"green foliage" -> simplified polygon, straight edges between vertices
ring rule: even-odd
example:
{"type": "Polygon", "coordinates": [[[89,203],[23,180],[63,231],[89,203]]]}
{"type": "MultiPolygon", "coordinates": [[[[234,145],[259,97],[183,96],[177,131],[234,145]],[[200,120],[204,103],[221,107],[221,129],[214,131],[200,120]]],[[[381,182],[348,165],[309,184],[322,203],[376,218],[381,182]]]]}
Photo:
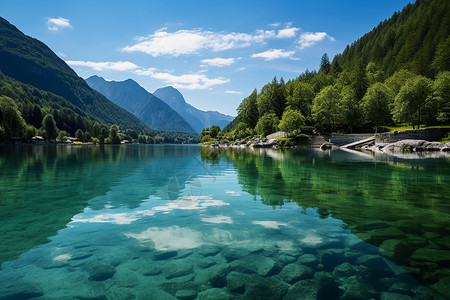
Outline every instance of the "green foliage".
{"type": "Polygon", "coordinates": [[[400,90],[407,81],[415,77],[415,75],[410,71],[402,69],[396,72],[390,77],[385,81],[386,86],[388,86],[394,93],[394,97],[398,94],[400,90]]]}
{"type": "Polygon", "coordinates": [[[81,142],[84,141],[85,138],[84,135],[83,131],[80,129],[78,129],[75,134],[75,138],[79,141],[81,142]]]}
{"type": "Polygon", "coordinates": [[[394,97],[393,92],[382,83],[377,82],[369,88],[367,92],[362,101],[362,107],[364,115],[364,119],[369,123],[375,127],[375,132],[377,132],[378,126],[382,125],[386,125],[390,124],[392,119],[390,109],[390,105],[393,101],[394,97]]]}
{"type": "Polygon", "coordinates": [[[120,138],[118,132],[118,126],[116,125],[111,125],[109,132],[109,143],[114,144],[120,144],[120,138]]]}
{"type": "Polygon", "coordinates": [[[246,123],[250,128],[254,128],[255,127],[259,117],[258,107],[257,100],[257,93],[256,88],[249,96],[242,101],[237,110],[238,113],[240,117],[240,121],[246,123]]]}
{"type": "Polygon", "coordinates": [[[325,132],[331,132],[336,130],[338,126],[341,119],[340,108],[340,97],[339,92],[337,88],[333,86],[329,86],[325,88],[315,97],[312,112],[315,121],[319,129],[325,132]]]}
{"type": "Polygon", "coordinates": [[[42,126],[41,129],[43,133],[43,137],[47,140],[51,141],[55,141],[58,135],[58,129],[56,125],[56,123],[52,115],[51,114],[47,114],[44,118],[42,122],[42,126]]]}
{"type": "Polygon", "coordinates": [[[266,136],[277,131],[278,127],[280,121],[276,114],[272,113],[269,113],[260,118],[255,128],[255,130],[259,135],[266,136]]]}
{"type": "Polygon", "coordinates": [[[328,74],[330,71],[331,65],[327,53],[324,53],[321,59],[321,61],[319,71],[328,74]]]}
{"type": "Polygon", "coordinates": [[[58,135],[56,139],[57,142],[67,142],[69,135],[66,131],[61,131],[63,130],[59,131],[58,135]]]}
{"type": "Polygon", "coordinates": [[[278,138],[279,142],[279,146],[284,147],[289,147],[294,145],[295,144],[291,141],[294,139],[290,138],[278,138]]]}
{"type": "Polygon", "coordinates": [[[292,95],[287,97],[287,104],[290,109],[300,110],[303,116],[311,116],[311,111],[312,105],[315,94],[311,84],[305,82],[299,81],[300,82],[295,81],[295,87],[293,91],[292,95]]]}
{"type": "Polygon", "coordinates": [[[24,134],[26,128],[26,124],[22,117],[17,105],[14,100],[8,97],[4,96],[0,96],[0,125],[3,129],[3,133],[4,137],[22,137],[24,134]]]}
{"type": "Polygon", "coordinates": [[[287,132],[291,132],[295,130],[299,130],[301,126],[305,124],[305,119],[304,117],[299,110],[291,110],[289,109],[284,112],[281,120],[279,124],[279,129],[282,131],[287,132]]]}
{"type": "Polygon", "coordinates": [[[275,76],[271,83],[266,84],[262,89],[258,96],[258,100],[257,104],[258,108],[259,116],[263,116],[267,114],[271,114],[274,113],[280,119],[282,115],[286,106],[285,88],[283,79],[282,78],[279,84],[275,76]]]}
{"type": "Polygon", "coordinates": [[[437,77],[433,85],[433,95],[437,105],[437,113],[436,120],[442,124],[450,124],[450,71],[445,72],[441,72],[437,77]]]}
{"type": "Polygon", "coordinates": [[[416,76],[405,83],[395,98],[394,105],[394,119],[398,122],[408,122],[414,125],[415,123],[419,127],[423,119],[424,111],[427,104],[430,100],[432,90],[431,87],[431,80],[428,79],[422,76],[416,76]]]}
{"type": "Polygon", "coordinates": [[[211,125],[210,131],[209,129],[210,135],[212,138],[216,138],[221,131],[220,127],[217,125],[213,125],[212,127],[211,125]]]}

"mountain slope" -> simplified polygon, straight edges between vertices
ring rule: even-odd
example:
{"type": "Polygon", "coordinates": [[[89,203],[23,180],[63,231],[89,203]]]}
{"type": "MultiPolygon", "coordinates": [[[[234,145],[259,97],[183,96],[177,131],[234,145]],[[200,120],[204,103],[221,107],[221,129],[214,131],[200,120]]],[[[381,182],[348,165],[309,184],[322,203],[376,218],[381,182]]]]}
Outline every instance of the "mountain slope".
{"type": "Polygon", "coordinates": [[[208,128],[214,125],[218,125],[222,128],[226,126],[229,122],[233,120],[233,117],[226,115],[220,113],[215,111],[203,111],[198,109],[187,103],[181,93],[176,89],[170,86],[156,90],[153,94],[155,96],[162,100],[182,116],[183,116],[188,123],[198,132],[201,132],[203,128],[208,128]]]}
{"type": "Polygon", "coordinates": [[[14,26],[10,24],[7,20],[0,18],[0,70],[5,75],[23,83],[33,86],[41,90],[47,91],[62,97],[87,114],[91,120],[99,121],[108,124],[116,124],[128,128],[145,129],[149,127],[132,114],[121,108],[107,99],[102,95],[89,87],[85,81],[81,78],[62,60],[50,49],[43,43],[38,40],[25,35],[14,26]]]}
{"type": "Polygon", "coordinates": [[[332,68],[337,64],[344,69],[349,68],[360,59],[364,63],[373,62],[389,76],[399,69],[408,69],[423,76],[432,77],[438,72],[449,68],[450,39],[449,35],[450,29],[450,2],[446,0],[418,0],[413,4],[409,4],[404,7],[401,12],[395,12],[390,19],[381,22],[371,31],[367,33],[351,45],[346,47],[341,55],[337,55],[333,61],[332,68]],[[443,48],[445,65],[440,64],[436,59],[436,53],[443,48]]]}
{"type": "Polygon", "coordinates": [[[130,79],[121,82],[109,81],[97,76],[92,76],[85,80],[89,86],[102,94],[107,98],[128,111],[132,113],[149,126],[154,129],[158,130],[182,132],[195,133],[195,131],[187,121],[168,105],[164,102],[148,92],[136,82],[130,79]]]}

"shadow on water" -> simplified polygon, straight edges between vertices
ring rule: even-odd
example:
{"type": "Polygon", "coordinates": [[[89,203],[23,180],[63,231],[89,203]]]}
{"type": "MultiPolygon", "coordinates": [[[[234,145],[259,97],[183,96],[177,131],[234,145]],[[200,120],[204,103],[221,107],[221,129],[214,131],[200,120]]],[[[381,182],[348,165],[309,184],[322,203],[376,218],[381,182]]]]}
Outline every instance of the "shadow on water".
{"type": "MultiPolygon", "coordinates": [[[[164,187],[177,174],[187,174],[184,172],[174,173],[174,169],[165,167],[168,163],[186,167],[188,171],[194,155],[198,155],[198,147],[142,146],[137,145],[123,146],[64,146],[0,146],[0,268],[3,262],[15,259],[21,254],[39,245],[47,243],[49,238],[65,227],[72,220],[73,216],[81,212],[87,207],[94,210],[102,209],[106,205],[113,207],[124,206],[130,208],[138,207],[142,201],[152,195],[163,192],[167,193],[164,187]],[[144,188],[129,190],[125,189],[111,193],[107,203],[96,200],[110,191],[121,180],[128,178],[133,179],[133,172],[141,167],[147,175],[141,179],[144,188]]],[[[185,183],[181,181],[179,186],[171,186],[171,193],[178,194],[184,187],[185,183]]]]}
{"type": "Polygon", "coordinates": [[[200,153],[203,160],[209,163],[232,162],[238,174],[238,179],[242,189],[257,198],[264,204],[277,208],[288,202],[294,202],[305,210],[310,207],[315,208],[322,218],[332,217],[342,220],[350,231],[363,240],[378,247],[380,253],[396,262],[421,282],[446,295],[450,294],[448,284],[450,277],[450,198],[450,161],[445,158],[407,160],[388,156],[373,156],[361,153],[357,154],[340,151],[324,151],[308,149],[215,149],[208,147],[201,147],[200,153]]]}

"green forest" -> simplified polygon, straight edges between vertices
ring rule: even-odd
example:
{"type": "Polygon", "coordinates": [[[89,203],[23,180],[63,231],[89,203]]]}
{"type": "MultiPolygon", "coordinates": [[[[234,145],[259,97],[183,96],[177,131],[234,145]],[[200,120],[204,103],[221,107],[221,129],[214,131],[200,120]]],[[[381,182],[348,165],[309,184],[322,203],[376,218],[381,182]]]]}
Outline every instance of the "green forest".
{"type": "Polygon", "coordinates": [[[238,116],[218,134],[205,129],[201,137],[203,142],[211,142],[218,136],[226,136],[231,140],[257,135],[262,136],[278,131],[292,132],[296,130],[300,132],[304,126],[312,126],[321,133],[341,132],[348,133],[385,131],[387,126],[409,124],[416,128],[425,125],[450,125],[450,2],[443,0],[418,0],[413,4],[409,4],[400,12],[395,12],[390,19],[382,22],[331,60],[327,54],[323,54],[318,71],[306,71],[295,79],[287,81],[274,79],[259,90],[255,90],[243,100],[237,109],[238,116]]]}
{"type": "Polygon", "coordinates": [[[132,129],[125,126],[109,125],[93,115],[83,111],[62,97],[49,92],[38,89],[30,85],[24,84],[10,77],[3,75],[0,71],[0,141],[10,137],[19,137],[27,141],[38,134],[48,141],[61,142],[67,142],[69,137],[74,137],[81,142],[108,143],[118,143],[122,140],[127,140],[131,142],[148,143],[196,143],[199,138],[195,135],[183,133],[157,131],[150,129],[132,129]]]}

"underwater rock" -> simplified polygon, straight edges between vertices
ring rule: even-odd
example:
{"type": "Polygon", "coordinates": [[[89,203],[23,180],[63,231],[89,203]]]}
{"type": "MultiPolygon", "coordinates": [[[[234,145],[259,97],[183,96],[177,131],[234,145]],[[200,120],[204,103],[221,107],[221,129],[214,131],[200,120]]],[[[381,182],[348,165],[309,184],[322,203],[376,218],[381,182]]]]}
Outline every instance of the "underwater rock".
{"type": "Polygon", "coordinates": [[[401,240],[399,239],[388,239],[390,240],[385,240],[380,246],[380,253],[389,258],[393,258],[395,256],[395,252],[397,248],[401,243],[401,240]]]}
{"type": "Polygon", "coordinates": [[[107,280],[113,277],[116,272],[115,268],[109,265],[105,265],[101,264],[103,265],[96,265],[91,268],[90,275],[89,279],[92,281],[102,281],[107,280]]]}
{"type": "Polygon", "coordinates": [[[20,280],[11,280],[11,282],[5,282],[5,284],[1,283],[0,285],[1,289],[0,300],[26,299],[32,299],[30,298],[40,297],[44,295],[40,288],[32,284],[26,283],[20,280]]]}
{"type": "Polygon", "coordinates": [[[381,256],[377,255],[364,255],[359,258],[358,257],[357,263],[361,265],[366,266],[371,271],[378,276],[388,277],[395,276],[394,272],[390,266],[387,262],[386,259],[381,256]]]}
{"type": "Polygon", "coordinates": [[[189,300],[196,299],[197,295],[197,291],[193,290],[178,290],[175,295],[176,298],[182,300],[189,300]]]}
{"type": "Polygon", "coordinates": [[[246,288],[245,283],[245,275],[241,273],[235,272],[233,271],[228,274],[226,279],[227,283],[226,287],[230,292],[237,293],[241,294],[244,293],[246,288]]]}
{"type": "Polygon", "coordinates": [[[290,288],[288,292],[284,298],[282,299],[287,300],[296,300],[300,299],[305,300],[316,300],[317,296],[317,291],[314,279],[310,279],[306,280],[302,280],[297,282],[293,285],[290,288]]]}
{"type": "Polygon", "coordinates": [[[161,252],[157,252],[154,257],[154,260],[165,260],[169,259],[178,255],[178,252],[176,251],[159,251],[161,252]]]}
{"type": "Polygon", "coordinates": [[[300,256],[298,260],[298,262],[302,264],[302,265],[306,265],[312,267],[316,266],[319,262],[315,255],[309,254],[305,254],[301,256],[300,256]]]}
{"type": "Polygon", "coordinates": [[[265,257],[258,259],[259,264],[258,262],[257,274],[261,276],[271,276],[278,273],[281,269],[276,263],[273,259],[265,257]]]}
{"type": "Polygon", "coordinates": [[[263,299],[267,300],[276,299],[282,299],[289,289],[289,285],[272,277],[261,277],[257,275],[248,275],[246,282],[246,290],[245,299],[263,299]]]}
{"type": "Polygon", "coordinates": [[[434,262],[440,264],[446,264],[450,263],[450,251],[446,250],[435,249],[427,248],[422,248],[417,250],[412,254],[411,258],[415,260],[425,261],[429,261],[434,262]]]}
{"type": "Polygon", "coordinates": [[[120,271],[115,274],[114,279],[115,284],[116,284],[121,287],[132,287],[136,286],[139,282],[139,278],[138,277],[134,272],[126,271],[120,271]]]}
{"type": "Polygon", "coordinates": [[[208,256],[212,256],[217,255],[220,251],[221,250],[217,247],[213,246],[204,246],[197,250],[197,253],[206,257],[208,256]]]}
{"type": "Polygon", "coordinates": [[[197,261],[197,265],[201,268],[204,269],[209,268],[217,264],[217,260],[211,257],[206,257],[203,259],[201,259],[197,261]]]}
{"type": "Polygon", "coordinates": [[[286,265],[280,273],[281,278],[286,282],[290,284],[293,284],[299,280],[311,278],[314,274],[314,273],[309,267],[296,263],[286,265]]]}
{"type": "Polygon", "coordinates": [[[214,269],[210,276],[209,282],[211,286],[218,288],[222,288],[226,286],[227,282],[226,283],[226,278],[230,271],[230,267],[227,265],[221,265],[214,269]]]}
{"type": "Polygon", "coordinates": [[[191,263],[189,262],[179,261],[175,261],[177,262],[173,262],[166,264],[163,270],[163,273],[166,279],[170,279],[187,275],[193,273],[193,267],[191,263]]]}
{"type": "Polygon", "coordinates": [[[106,297],[106,299],[118,299],[129,300],[136,299],[136,295],[133,293],[131,289],[127,288],[122,288],[113,286],[107,290],[106,297]]]}
{"type": "Polygon", "coordinates": [[[224,258],[228,263],[232,261],[245,256],[249,254],[249,252],[246,248],[240,247],[227,247],[222,251],[222,255],[224,258]]]}
{"type": "Polygon", "coordinates": [[[326,271],[332,271],[336,266],[341,264],[344,263],[345,259],[344,251],[341,249],[329,249],[320,252],[319,255],[321,263],[326,271]]]}
{"type": "Polygon", "coordinates": [[[328,274],[320,274],[316,277],[318,281],[317,286],[317,300],[334,300],[334,299],[338,300],[343,293],[343,292],[338,286],[332,277],[328,274]]]}
{"type": "Polygon", "coordinates": [[[383,293],[380,298],[380,300],[408,300],[413,299],[410,296],[402,294],[394,293],[383,293]]]}
{"type": "Polygon", "coordinates": [[[229,294],[223,290],[219,288],[212,288],[214,289],[209,289],[201,292],[201,293],[198,294],[198,298],[196,299],[203,300],[233,300],[233,297],[229,294]]]}
{"type": "Polygon", "coordinates": [[[160,267],[155,265],[149,265],[145,266],[141,269],[144,276],[154,276],[158,275],[162,273],[162,271],[160,267]]]}
{"type": "Polygon", "coordinates": [[[450,299],[450,276],[448,277],[446,277],[440,280],[436,283],[431,286],[434,290],[438,291],[445,296],[450,299]]]}
{"type": "Polygon", "coordinates": [[[344,262],[344,263],[335,267],[333,272],[333,276],[337,278],[344,278],[353,276],[357,273],[357,269],[354,266],[347,262],[344,262]]]}

